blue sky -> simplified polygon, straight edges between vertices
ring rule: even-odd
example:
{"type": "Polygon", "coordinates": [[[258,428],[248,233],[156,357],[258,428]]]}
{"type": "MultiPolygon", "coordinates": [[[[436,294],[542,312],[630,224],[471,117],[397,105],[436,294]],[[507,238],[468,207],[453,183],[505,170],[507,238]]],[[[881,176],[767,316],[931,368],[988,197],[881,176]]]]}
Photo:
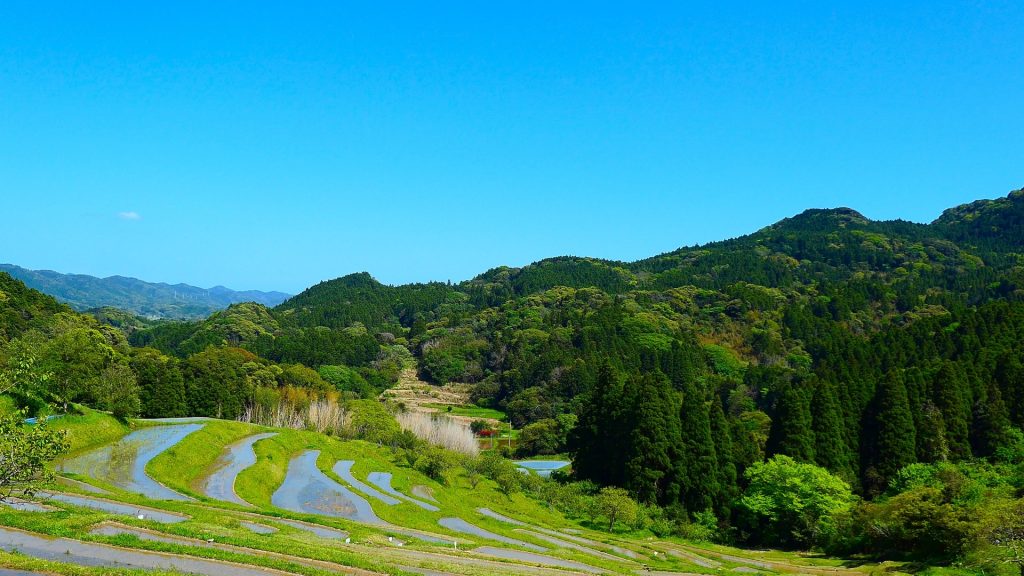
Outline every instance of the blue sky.
{"type": "Polygon", "coordinates": [[[1019,2],[789,3],[584,3],[514,2],[462,3],[212,2],[61,3],[4,1],[0,14],[0,262],[97,275],[122,274],[150,280],[296,292],[318,281],[365,269],[386,283],[465,279],[496,265],[519,265],[563,253],[631,260],[685,246],[744,234],[809,207],[851,206],[874,218],[931,221],[946,207],[1024,187],[1024,10],[1019,2]]]}

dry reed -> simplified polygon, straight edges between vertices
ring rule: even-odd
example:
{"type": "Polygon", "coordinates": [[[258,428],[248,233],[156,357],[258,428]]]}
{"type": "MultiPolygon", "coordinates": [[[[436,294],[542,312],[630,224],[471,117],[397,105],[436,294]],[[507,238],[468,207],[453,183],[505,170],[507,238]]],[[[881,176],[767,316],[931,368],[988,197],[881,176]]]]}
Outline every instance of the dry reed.
{"type": "Polygon", "coordinates": [[[302,407],[286,403],[279,403],[273,408],[268,408],[259,404],[248,405],[238,420],[244,422],[273,427],[316,431],[322,433],[341,433],[348,425],[348,415],[342,406],[332,399],[317,399],[302,407]]]}
{"type": "Polygon", "coordinates": [[[411,432],[419,438],[435,445],[457,452],[473,456],[479,453],[478,442],[469,427],[459,422],[445,416],[418,412],[402,412],[397,415],[397,420],[402,428],[411,432]]]}

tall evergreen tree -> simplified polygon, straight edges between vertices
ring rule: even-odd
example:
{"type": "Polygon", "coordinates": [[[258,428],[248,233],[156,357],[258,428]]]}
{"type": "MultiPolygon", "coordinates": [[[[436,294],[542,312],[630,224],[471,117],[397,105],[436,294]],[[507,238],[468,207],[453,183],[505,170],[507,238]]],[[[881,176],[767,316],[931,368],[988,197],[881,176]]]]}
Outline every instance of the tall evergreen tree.
{"type": "Polygon", "coordinates": [[[923,462],[937,462],[949,460],[950,451],[946,439],[947,435],[942,413],[930,400],[925,400],[924,404],[921,409],[915,412],[921,414],[915,427],[917,431],[916,438],[916,452],[917,460],[923,462]]]}
{"type": "Polygon", "coordinates": [[[680,482],[677,465],[682,455],[681,438],[677,413],[679,401],[668,380],[659,370],[632,377],[627,385],[630,406],[624,428],[629,430],[627,457],[625,465],[626,487],[640,502],[666,504],[678,501],[680,493],[680,482]]]}
{"type": "Polygon", "coordinates": [[[713,394],[710,404],[710,428],[714,444],[717,464],[719,489],[715,499],[715,508],[720,518],[729,518],[731,503],[739,496],[739,489],[737,483],[737,470],[733,458],[734,447],[732,438],[731,427],[726,417],[720,395],[713,394]]]}
{"type": "Polygon", "coordinates": [[[775,399],[769,448],[770,454],[785,454],[800,462],[815,463],[815,445],[814,430],[810,407],[810,393],[802,380],[789,374],[776,380],[774,394],[775,399]]]}
{"type": "Polygon", "coordinates": [[[569,439],[569,448],[573,455],[573,468],[576,475],[603,485],[621,484],[623,474],[621,465],[624,454],[622,450],[622,431],[620,425],[620,412],[622,408],[622,385],[618,374],[606,357],[600,365],[596,381],[590,392],[587,400],[581,404],[577,425],[573,430],[569,439]]]}
{"type": "Polygon", "coordinates": [[[989,380],[983,397],[979,398],[974,407],[974,424],[971,430],[971,442],[974,455],[985,457],[993,455],[997,449],[1007,443],[1010,424],[1008,413],[999,388],[994,380],[989,380]]]}
{"type": "Polygon", "coordinates": [[[907,393],[900,374],[890,371],[877,386],[875,399],[869,409],[866,424],[868,428],[863,436],[870,442],[865,448],[868,463],[864,482],[867,489],[874,493],[881,492],[900,469],[916,461],[916,435],[907,397],[907,393]]]}
{"type": "Polygon", "coordinates": [[[703,392],[693,380],[684,380],[675,383],[676,388],[682,390],[682,400],[679,414],[680,430],[683,449],[683,456],[680,462],[681,468],[679,473],[682,480],[682,503],[691,514],[713,508],[715,495],[719,493],[718,474],[718,464],[712,439],[709,415],[703,392]]]}
{"type": "Polygon", "coordinates": [[[1000,386],[1001,394],[1006,404],[1011,423],[1020,428],[1024,428],[1024,367],[1017,351],[1009,350],[1000,355],[996,361],[993,377],[1000,386]]]}
{"type": "Polygon", "coordinates": [[[853,478],[853,472],[851,464],[852,456],[849,451],[845,433],[845,424],[834,386],[830,383],[820,382],[815,385],[811,405],[811,411],[815,444],[814,455],[817,464],[844,478],[853,478]]]}
{"type": "Polygon", "coordinates": [[[946,431],[946,439],[951,458],[955,460],[971,458],[971,450],[969,440],[969,434],[971,419],[971,405],[969,383],[963,371],[957,364],[948,361],[943,363],[933,377],[932,387],[934,398],[934,402],[941,412],[946,431]]]}

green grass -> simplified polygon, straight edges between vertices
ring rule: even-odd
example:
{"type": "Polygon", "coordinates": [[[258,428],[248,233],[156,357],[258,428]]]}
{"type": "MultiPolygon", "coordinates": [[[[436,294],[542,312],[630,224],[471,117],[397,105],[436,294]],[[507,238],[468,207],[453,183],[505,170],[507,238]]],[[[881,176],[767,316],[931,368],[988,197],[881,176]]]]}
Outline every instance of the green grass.
{"type": "Polygon", "coordinates": [[[453,415],[466,417],[497,420],[503,422],[507,421],[507,414],[501,410],[470,405],[455,405],[439,403],[431,403],[424,406],[436,409],[444,413],[449,413],[453,415]]]}
{"type": "Polygon", "coordinates": [[[69,450],[66,456],[72,456],[90,449],[110,443],[127,434],[130,430],[129,426],[107,414],[83,408],[81,415],[66,415],[52,421],[49,425],[56,429],[65,430],[69,444],[69,450]]]}

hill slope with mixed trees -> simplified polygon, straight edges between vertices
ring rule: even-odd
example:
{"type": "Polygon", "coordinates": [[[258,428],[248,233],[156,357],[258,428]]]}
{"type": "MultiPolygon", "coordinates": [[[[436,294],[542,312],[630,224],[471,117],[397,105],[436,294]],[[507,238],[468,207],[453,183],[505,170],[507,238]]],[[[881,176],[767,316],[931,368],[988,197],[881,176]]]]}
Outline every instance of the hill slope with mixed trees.
{"type": "MultiPolygon", "coordinates": [[[[746,236],[678,250],[632,263],[561,256],[520,268],[496,267],[467,282],[385,286],[363,272],[319,284],[273,308],[255,303],[236,304],[201,321],[135,328],[124,346],[110,327],[91,321],[89,328],[110,339],[134,371],[145,415],[237,415],[246,405],[289,401],[330,390],[350,398],[373,397],[396,381],[401,366],[414,360],[422,378],[435,383],[470,382],[475,403],[504,411],[520,433],[521,455],[563,453],[573,456],[573,479],[602,486],[619,486],[669,520],[706,527],[723,538],[781,545],[829,547],[890,556],[924,554],[947,560],[962,557],[993,502],[1018,501],[1024,486],[1024,239],[1024,190],[951,209],[931,224],[870,220],[852,209],[809,210],[746,236]],[[806,486],[808,509],[788,510],[793,500],[773,499],[772,486],[806,486]]],[[[0,296],[0,332],[6,340],[0,360],[16,358],[54,328],[38,318],[68,313],[8,281],[3,293],[19,312],[0,296]]]]}
{"type": "Polygon", "coordinates": [[[207,289],[183,284],[152,283],[128,277],[116,276],[101,278],[78,274],[64,274],[47,270],[31,270],[8,264],[0,264],[0,270],[23,282],[29,287],[51,295],[79,311],[108,307],[117,308],[145,318],[188,319],[198,319],[203,318],[234,303],[247,302],[257,302],[269,306],[278,305],[290,296],[281,292],[237,291],[220,286],[207,289]]]}

